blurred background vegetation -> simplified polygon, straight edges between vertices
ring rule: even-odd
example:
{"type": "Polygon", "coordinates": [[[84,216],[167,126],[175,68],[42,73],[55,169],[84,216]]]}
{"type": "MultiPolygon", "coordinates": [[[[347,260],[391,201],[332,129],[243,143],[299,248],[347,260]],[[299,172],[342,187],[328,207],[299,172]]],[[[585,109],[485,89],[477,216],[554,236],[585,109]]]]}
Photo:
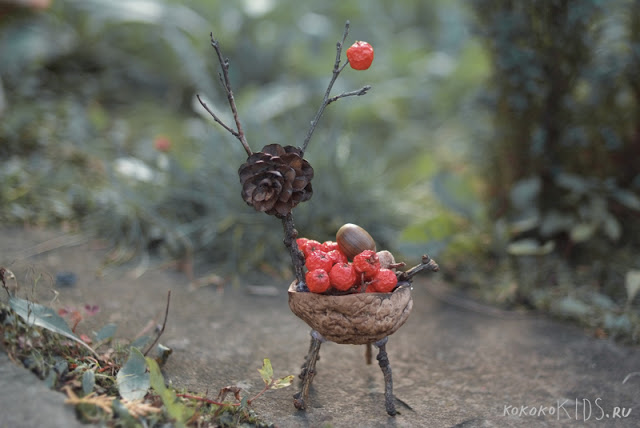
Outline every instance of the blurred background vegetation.
{"type": "Polygon", "coordinates": [[[640,0],[575,1],[559,0],[520,2],[504,0],[385,2],[381,0],[307,3],[292,0],[192,1],[146,0],[0,0],[0,219],[3,225],[22,224],[88,231],[113,242],[110,262],[125,262],[146,255],[209,266],[227,277],[291,276],[278,219],[258,214],[241,200],[237,169],[246,157],[238,141],[214,123],[194,98],[197,92],[225,119],[231,116],[217,78],[218,68],[208,37],[212,30],[231,62],[230,74],[244,128],[254,151],[269,143],[300,145],[326,88],[345,20],[352,21],[347,46],[357,40],[368,40],[377,51],[373,66],[364,73],[345,68],[333,93],[373,85],[365,97],[343,99],[328,108],[305,155],[315,168],[314,197],[294,210],[297,228],[303,236],[327,241],[344,222],[356,222],[371,232],[380,245],[412,264],[425,252],[438,260],[447,279],[483,300],[510,307],[533,308],[578,321],[597,334],[640,343],[640,196],[640,0]]]}

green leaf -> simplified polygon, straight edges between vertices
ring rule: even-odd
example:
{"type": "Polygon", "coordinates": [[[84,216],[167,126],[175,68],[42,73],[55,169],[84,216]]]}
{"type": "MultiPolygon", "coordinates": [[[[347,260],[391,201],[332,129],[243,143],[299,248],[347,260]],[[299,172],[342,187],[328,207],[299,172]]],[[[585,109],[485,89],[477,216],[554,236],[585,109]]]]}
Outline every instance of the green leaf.
{"type": "Polygon", "coordinates": [[[84,394],[86,395],[90,394],[93,390],[95,385],[95,374],[93,370],[88,370],[86,371],[85,371],[82,377],[82,389],[84,394]]]}
{"type": "Polygon", "coordinates": [[[56,385],[58,378],[58,374],[53,370],[51,370],[48,375],[44,380],[44,384],[50,389],[53,389],[56,385]]]}
{"type": "Polygon", "coordinates": [[[144,348],[150,341],[152,339],[148,336],[145,335],[138,338],[131,343],[131,346],[140,349],[144,348]]]}
{"type": "Polygon", "coordinates": [[[138,422],[131,414],[125,405],[118,399],[114,399],[112,402],[112,408],[120,420],[118,426],[122,426],[127,428],[134,427],[138,428],[138,427],[142,428],[144,426],[138,422]]]}
{"type": "Polygon", "coordinates": [[[95,335],[96,341],[100,342],[105,340],[110,339],[114,336],[117,326],[115,323],[109,323],[102,327],[95,335]]]}
{"type": "Polygon", "coordinates": [[[165,385],[164,379],[157,362],[152,358],[146,356],[146,362],[149,369],[150,381],[151,387],[160,397],[166,409],[166,413],[175,420],[174,426],[180,428],[186,426],[186,422],[193,416],[195,409],[190,408],[181,402],[177,400],[177,396],[173,390],[167,388],[165,385]]]}
{"type": "Polygon", "coordinates": [[[622,232],[622,228],[618,220],[611,214],[607,213],[604,218],[603,223],[603,229],[607,237],[613,241],[617,241],[620,237],[622,232]]]}
{"type": "Polygon", "coordinates": [[[580,195],[585,194],[589,191],[591,187],[588,181],[578,175],[566,173],[558,173],[555,178],[555,184],[570,191],[580,195]]]}
{"type": "Polygon", "coordinates": [[[614,197],[622,204],[631,209],[635,210],[640,211],[640,199],[637,195],[630,191],[622,189],[618,189],[613,193],[613,197],[614,197]]]}
{"type": "Polygon", "coordinates": [[[572,241],[576,243],[580,243],[585,242],[592,238],[596,231],[596,225],[592,223],[586,223],[582,222],[575,225],[570,231],[570,237],[572,241]]]}
{"type": "Polygon", "coordinates": [[[272,384],[270,389],[278,389],[290,386],[292,383],[294,379],[294,375],[290,375],[283,377],[276,380],[272,384]]]}
{"type": "Polygon", "coordinates": [[[538,176],[534,176],[529,178],[520,180],[514,183],[510,191],[510,199],[514,207],[519,210],[525,210],[536,205],[537,199],[540,193],[542,185],[542,179],[538,176]]]}
{"type": "Polygon", "coordinates": [[[97,353],[88,345],[73,333],[63,318],[58,315],[54,310],[48,307],[22,299],[14,297],[9,297],[9,304],[14,311],[29,325],[35,325],[66,337],[79,343],[97,357],[97,353]]]}
{"type": "Polygon", "coordinates": [[[517,256],[542,256],[551,253],[555,247],[554,241],[548,241],[543,245],[537,242],[535,239],[526,238],[512,242],[508,245],[507,250],[510,255],[517,256]]]}
{"type": "Polygon", "coordinates": [[[146,366],[145,358],[137,348],[131,348],[128,360],[120,370],[115,378],[118,386],[119,392],[123,399],[130,401],[143,398],[145,396],[150,385],[149,373],[146,372],[147,364],[146,366]]]}
{"type": "Polygon", "coordinates": [[[634,299],[637,294],[640,290],[640,270],[631,270],[626,273],[625,280],[625,285],[627,293],[628,303],[630,304],[634,299]]]}
{"type": "Polygon", "coordinates": [[[589,305],[571,296],[568,296],[556,301],[552,304],[551,311],[560,316],[570,319],[582,320],[587,319],[592,314],[592,310],[589,305]]]}
{"type": "Polygon", "coordinates": [[[165,385],[163,376],[156,361],[152,358],[146,357],[146,362],[149,369],[150,381],[151,388],[155,390],[162,398],[164,393],[167,389],[165,385]]]}
{"type": "Polygon", "coordinates": [[[545,214],[540,225],[540,234],[545,237],[549,237],[561,232],[568,232],[576,221],[572,215],[565,214],[559,211],[551,210],[545,214]]]}
{"type": "Polygon", "coordinates": [[[262,368],[258,370],[264,382],[268,385],[272,382],[273,378],[273,371],[271,363],[269,359],[265,358],[263,362],[263,364],[262,368]]]}

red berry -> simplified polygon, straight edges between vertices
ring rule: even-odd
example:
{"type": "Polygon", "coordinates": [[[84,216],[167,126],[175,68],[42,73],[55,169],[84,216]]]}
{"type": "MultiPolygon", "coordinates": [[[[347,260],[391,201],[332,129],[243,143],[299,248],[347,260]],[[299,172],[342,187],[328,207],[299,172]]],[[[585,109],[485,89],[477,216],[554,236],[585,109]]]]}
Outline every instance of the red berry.
{"type": "Polygon", "coordinates": [[[309,239],[302,237],[301,238],[297,238],[296,241],[298,247],[302,252],[303,248],[309,240],[309,239]]]}
{"type": "Polygon", "coordinates": [[[306,273],[305,278],[308,287],[311,292],[320,293],[327,291],[330,287],[330,280],[329,276],[325,270],[321,269],[316,269],[306,273]]]}
{"type": "Polygon", "coordinates": [[[306,258],[310,256],[313,252],[318,250],[323,251],[322,245],[319,241],[309,239],[304,245],[302,249],[303,252],[306,258]]]}
{"type": "Polygon", "coordinates": [[[348,261],[347,256],[339,249],[328,251],[327,256],[332,260],[333,264],[340,263],[347,263],[348,261]]]}
{"type": "Polygon", "coordinates": [[[312,271],[316,269],[322,269],[329,272],[334,263],[330,257],[325,252],[317,250],[315,251],[306,258],[305,264],[308,270],[312,271]]]}
{"type": "Polygon", "coordinates": [[[366,279],[371,279],[377,274],[380,269],[380,262],[378,256],[376,252],[372,250],[365,250],[355,256],[353,260],[353,265],[357,273],[363,273],[366,279]]]}
{"type": "Polygon", "coordinates": [[[171,142],[168,137],[162,136],[158,136],[154,141],[154,147],[157,151],[162,152],[168,152],[171,148],[171,142]]]}
{"type": "Polygon", "coordinates": [[[355,283],[357,278],[356,273],[353,267],[350,263],[338,263],[333,266],[330,271],[329,274],[331,285],[338,290],[342,291],[346,291],[350,289],[355,283]]]}
{"type": "Polygon", "coordinates": [[[374,52],[373,48],[369,43],[362,41],[356,41],[352,46],[347,49],[346,55],[350,65],[352,69],[359,70],[364,70],[368,69],[371,65],[374,58],[374,52]]]}
{"type": "Polygon", "coordinates": [[[396,273],[389,269],[383,268],[375,275],[371,285],[367,288],[373,286],[377,292],[387,293],[393,291],[397,284],[397,278],[396,273]]]}
{"type": "Polygon", "coordinates": [[[327,253],[334,250],[339,249],[338,243],[334,241],[326,241],[322,243],[322,244],[325,249],[325,253],[326,251],[327,253]]]}

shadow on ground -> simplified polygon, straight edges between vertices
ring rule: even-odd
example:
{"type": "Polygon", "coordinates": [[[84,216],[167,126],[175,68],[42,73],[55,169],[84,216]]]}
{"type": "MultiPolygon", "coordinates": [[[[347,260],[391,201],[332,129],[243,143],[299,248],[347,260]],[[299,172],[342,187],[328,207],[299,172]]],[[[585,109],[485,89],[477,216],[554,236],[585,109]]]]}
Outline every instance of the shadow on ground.
{"type": "MultiPolygon", "coordinates": [[[[385,415],[382,374],[377,365],[365,365],[364,346],[323,344],[307,412],[294,409],[291,397],[299,385],[269,392],[254,403],[257,413],[281,427],[389,427],[503,427],[518,426],[541,427],[579,426],[640,427],[640,349],[590,337],[577,328],[539,317],[504,312],[471,303],[428,274],[416,281],[413,292],[414,308],[406,325],[390,338],[387,348],[393,372],[394,390],[400,415],[394,418],[385,415]]],[[[4,229],[1,233],[0,262],[19,277],[22,295],[34,292],[42,304],[54,299],[50,278],[63,271],[73,271],[79,279],[73,287],[59,287],[54,307],[100,304],[101,312],[78,327],[87,333],[109,322],[119,323],[117,337],[134,338],[152,319],[161,320],[168,289],[173,291],[168,325],[161,341],[175,350],[163,369],[166,379],[176,386],[213,395],[224,386],[236,384],[254,394],[263,387],[258,371],[264,357],[271,359],[276,376],[298,373],[309,344],[309,328],[288,310],[286,290],[289,283],[252,285],[277,285],[279,292],[275,297],[250,294],[246,285],[226,285],[222,291],[214,287],[190,288],[184,276],[168,269],[124,267],[109,270],[100,278],[95,276],[105,253],[90,241],[39,230],[4,229]],[[49,273],[33,292],[30,280],[34,273],[49,273]]],[[[33,414],[41,416],[39,426],[72,426],[73,412],[59,411],[58,392],[24,388],[33,376],[0,357],[0,372],[12,374],[0,377],[0,426],[20,426],[10,415],[33,414]],[[53,405],[40,407],[33,403],[53,401],[53,405]]],[[[34,426],[25,419],[25,426],[34,426]]]]}

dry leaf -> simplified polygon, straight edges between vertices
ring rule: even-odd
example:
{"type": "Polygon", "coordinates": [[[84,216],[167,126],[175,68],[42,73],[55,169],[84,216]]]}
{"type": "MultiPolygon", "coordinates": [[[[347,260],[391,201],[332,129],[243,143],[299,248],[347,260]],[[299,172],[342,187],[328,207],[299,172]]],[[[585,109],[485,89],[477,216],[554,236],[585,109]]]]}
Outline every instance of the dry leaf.
{"type": "Polygon", "coordinates": [[[88,404],[94,405],[100,408],[108,414],[112,414],[112,402],[115,397],[110,397],[106,395],[98,395],[94,392],[84,397],[79,397],[75,394],[70,386],[66,385],[61,389],[67,394],[68,398],[64,403],[73,405],[88,404]]]}
{"type": "Polygon", "coordinates": [[[142,400],[126,401],[123,400],[122,402],[132,417],[137,418],[147,415],[151,413],[158,413],[163,410],[148,403],[143,402],[142,400]]]}

